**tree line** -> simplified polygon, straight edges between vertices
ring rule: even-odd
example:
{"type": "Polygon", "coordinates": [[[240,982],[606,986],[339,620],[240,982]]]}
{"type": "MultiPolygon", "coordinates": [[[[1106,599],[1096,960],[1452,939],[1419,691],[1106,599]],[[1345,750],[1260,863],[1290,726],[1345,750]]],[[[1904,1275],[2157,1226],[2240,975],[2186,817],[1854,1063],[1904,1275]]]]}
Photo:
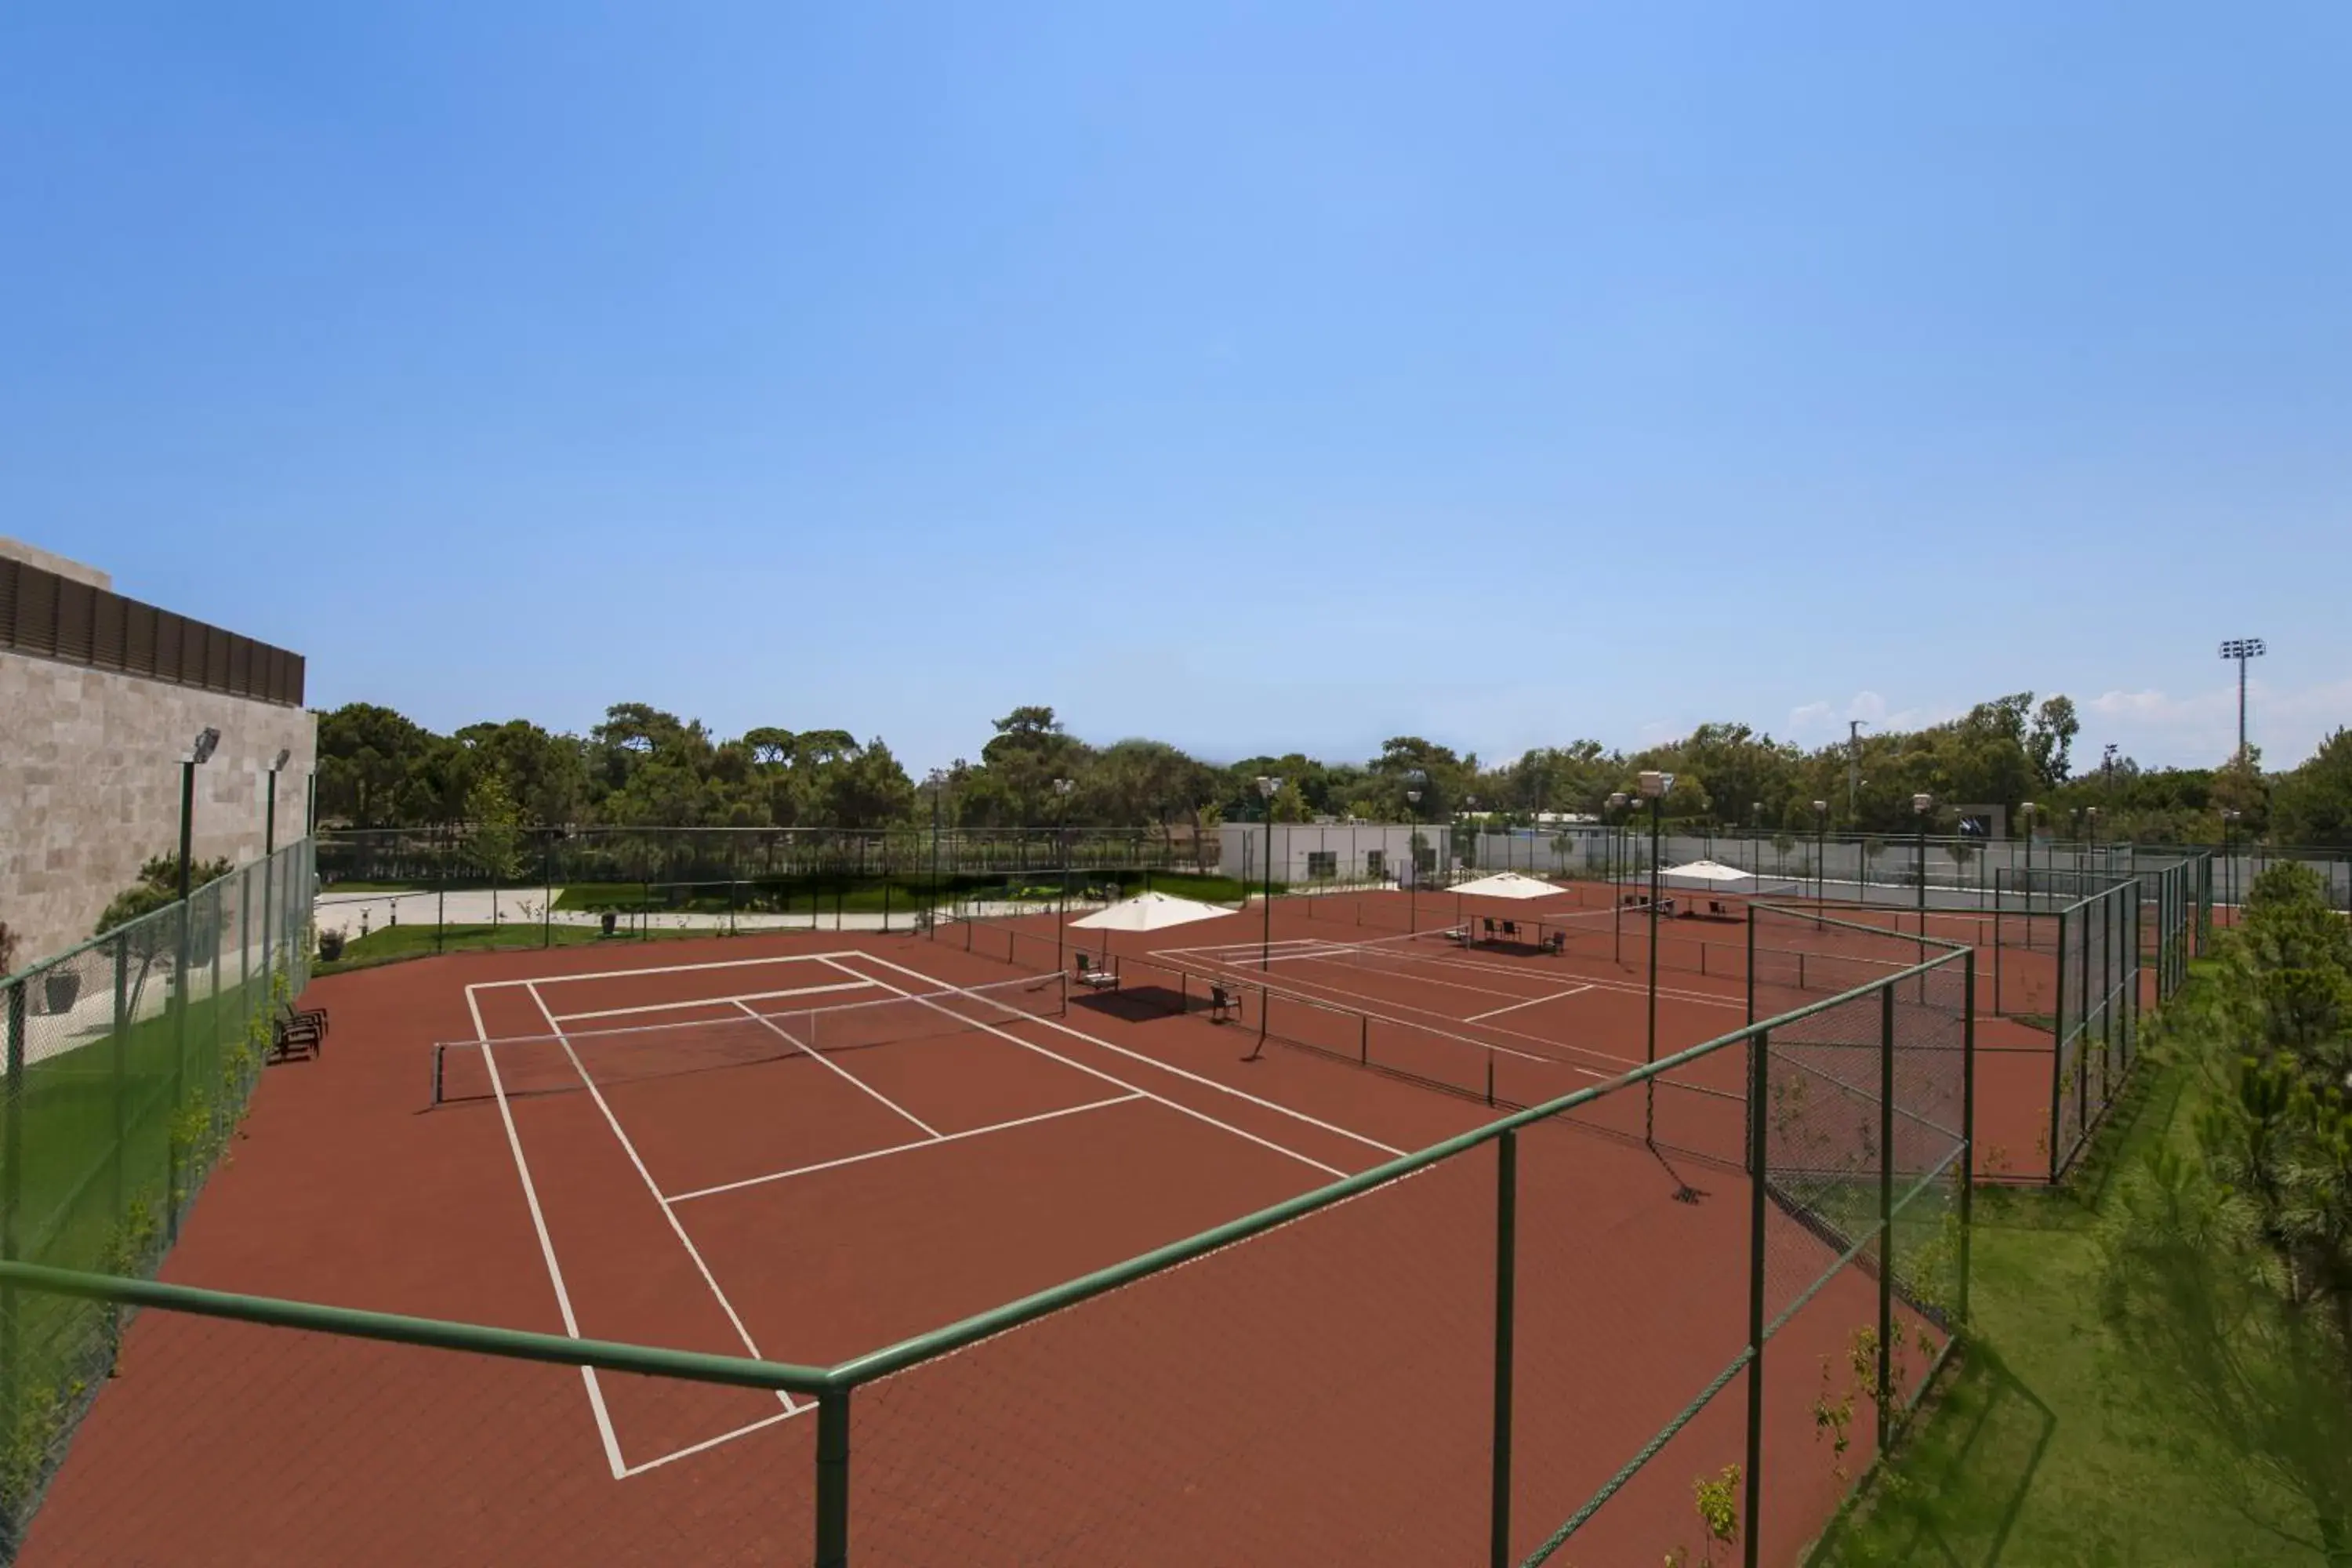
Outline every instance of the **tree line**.
{"type": "Polygon", "coordinates": [[[1472,812],[1503,823],[1528,823],[1545,814],[1599,815],[1646,769],[1677,775],[1663,813],[1681,827],[1810,832],[1822,801],[1833,829],[1874,833],[1908,832],[1918,792],[1938,802],[1937,830],[1951,831],[1955,808],[2034,805],[2043,828],[2146,842],[2212,843],[2229,831],[2246,841],[2352,847],[2352,733],[2339,730],[2297,769],[2267,774],[2257,752],[2219,768],[2147,768],[2112,752],[2079,770],[2073,752],[2082,726],[2069,698],[2019,692],[1983,702],[1950,721],[1808,749],[1737,722],[1703,723],[1685,738],[1629,752],[1585,739],[1491,764],[1417,736],[1392,737],[1370,760],[1333,763],[1297,752],[1213,764],[1163,742],[1134,737],[1097,746],[1067,732],[1050,706],[1024,705],[996,720],[978,755],[915,780],[879,736],[861,741],[849,730],[760,726],[730,738],[644,703],[617,703],[584,735],[551,731],[525,719],[478,723],[439,735],[386,707],[355,702],[320,715],[319,812],[323,826],[433,828],[494,819],[527,829],[565,826],[821,826],[867,830],[933,820],[962,829],[1154,826],[1165,834],[1210,832],[1221,820],[1447,822],[1472,812]],[[1258,779],[1279,781],[1269,801],[1258,779]]]}

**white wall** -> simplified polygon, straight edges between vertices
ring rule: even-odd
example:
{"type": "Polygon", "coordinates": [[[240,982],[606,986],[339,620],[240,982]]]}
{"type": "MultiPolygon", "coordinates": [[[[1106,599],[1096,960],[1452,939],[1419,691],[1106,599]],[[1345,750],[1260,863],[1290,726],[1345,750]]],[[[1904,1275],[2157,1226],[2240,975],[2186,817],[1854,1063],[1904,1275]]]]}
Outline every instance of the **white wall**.
{"type": "MultiPolygon", "coordinates": [[[[1437,868],[1444,867],[1448,829],[1425,825],[1417,830],[1405,825],[1276,824],[1273,825],[1273,879],[1278,883],[1298,884],[1318,879],[1360,880],[1376,875],[1393,882],[1410,863],[1412,838],[1416,830],[1437,857],[1437,868]],[[1375,853],[1381,855],[1381,872],[1368,870],[1369,857],[1375,853]],[[1328,871],[1319,868],[1310,856],[1330,856],[1328,871]]],[[[1260,823],[1228,823],[1222,825],[1219,870],[1224,875],[1257,881],[1265,878],[1266,825],[1260,823]]]]}
{"type": "Polygon", "coordinates": [[[193,854],[200,861],[223,857],[239,865],[262,854],[265,770],[280,747],[293,752],[278,787],[276,837],[281,845],[301,835],[316,749],[315,719],[310,711],[0,649],[0,917],[18,937],[17,968],[86,939],[109,900],[132,882],[145,858],[177,851],[181,761],[200,729],[215,727],[223,737],[212,760],[197,771],[193,854]]]}

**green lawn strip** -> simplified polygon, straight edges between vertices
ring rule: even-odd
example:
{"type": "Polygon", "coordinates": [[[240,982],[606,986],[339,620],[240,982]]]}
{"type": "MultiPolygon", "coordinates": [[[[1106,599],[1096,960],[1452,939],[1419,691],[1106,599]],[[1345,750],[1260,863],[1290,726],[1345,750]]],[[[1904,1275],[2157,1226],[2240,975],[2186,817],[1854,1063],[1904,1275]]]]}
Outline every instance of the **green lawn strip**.
{"type": "MultiPolygon", "coordinates": [[[[260,1060],[247,1028],[269,1002],[267,983],[259,977],[191,999],[182,1016],[168,1007],[120,1031],[106,1028],[26,1066],[20,1104],[0,1128],[17,1127],[20,1144],[13,1152],[16,1256],[25,1261],[84,1270],[137,1273],[150,1269],[160,1254],[174,1197],[184,1205],[226,1147],[260,1060]]],[[[71,1299],[11,1291],[18,1351],[6,1380],[15,1405],[0,1411],[0,1517],[18,1510],[58,1456],[73,1419],[110,1357],[115,1319],[110,1310],[71,1299]]]]}
{"type": "Polygon", "coordinates": [[[2200,1087],[2191,1069],[2148,1061],[2063,1189],[1979,1187],[1972,1242],[1972,1336],[1893,1463],[1875,1476],[1808,1559],[1817,1568],[1924,1563],[1963,1565],[2263,1563],[2289,1568],[2323,1563],[2316,1553],[2299,1552],[2222,1506],[2208,1485],[2172,1457],[2161,1419],[2113,1385],[2108,1372],[2118,1351],[2097,1303],[2103,1258],[2095,1229],[2113,1179],[2153,1146],[2189,1143],[2200,1087]]]}
{"type": "Polygon", "coordinates": [[[314,979],[446,952],[532,950],[544,948],[727,935],[723,927],[666,928],[659,912],[654,912],[647,930],[635,930],[625,917],[613,937],[604,937],[597,926],[519,921],[496,923],[435,925],[411,923],[383,927],[346,942],[339,960],[314,962],[311,972],[314,979]]]}
{"type": "MultiPolygon", "coordinates": [[[[960,900],[1054,902],[1064,894],[1060,878],[1051,868],[1007,874],[944,876],[937,886],[921,875],[878,878],[750,878],[731,882],[587,882],[566,884],[556,898],[557,910],[593,912],[638,910],[715,913],[804,914],[912,912],[936,900],[943,907],[960,900]]],[[[1101,871],[1077,868],[1069,874],[1068,897],[1081,900],[1087,889],[1114,889],[1122,898],[1150,889],[1204,901],[1237,904],[1253,889],[1234,879],[1190,873],[1135,870],[1101,871]]]]}

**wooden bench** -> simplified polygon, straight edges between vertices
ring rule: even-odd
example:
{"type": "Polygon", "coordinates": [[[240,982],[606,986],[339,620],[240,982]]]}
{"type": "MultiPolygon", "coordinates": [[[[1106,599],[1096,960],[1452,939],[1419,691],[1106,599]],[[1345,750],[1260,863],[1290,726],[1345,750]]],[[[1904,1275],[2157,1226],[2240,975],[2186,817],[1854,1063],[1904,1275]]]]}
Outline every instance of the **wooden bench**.
{"type": "Polygon", "coordinates": [[[1076,977],[1081,984],[1094,990],[1118,989],[1119,980],[1115,971],[1096,966],[1090,955],[1084,952],[1076,953],[1076,977]]]}

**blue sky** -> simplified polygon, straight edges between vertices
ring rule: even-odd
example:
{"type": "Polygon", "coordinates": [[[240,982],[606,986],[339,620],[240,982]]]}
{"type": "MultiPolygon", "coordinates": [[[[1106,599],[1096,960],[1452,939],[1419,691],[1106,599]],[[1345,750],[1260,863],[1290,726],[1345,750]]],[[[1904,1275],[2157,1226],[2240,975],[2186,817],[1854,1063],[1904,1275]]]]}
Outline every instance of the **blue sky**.
{"type": "Polygon", "coordinates": [[[0,531],[110,568],[121,589],[306,652],[313,704],[380,700],[439,727],[515,715],[584,729],[610,700],[649,700],[731,732],[759,723],[881,734],[914,770],[978,750],[992,715],[1042,700],[1091,740],[1153,733],[1219,758],[1292,746],[1345,758],[1412,731],[1493,758],[1589,734],[1627,747],[1727,718],[1817,742],[1854,717],[1908,722],[2019,688],[2077,697],[2087,755],[2110,740],[2147,762],[2218,762],[2231,745],[2235,702],[2218,638],[2263,635],[2253,728],[2275,765],[2352,716],[2352,205],[2345,201],[2352,6],[2134,4],[1532,5],[95,5],[19,0],[0,24],[0,531]]]}

